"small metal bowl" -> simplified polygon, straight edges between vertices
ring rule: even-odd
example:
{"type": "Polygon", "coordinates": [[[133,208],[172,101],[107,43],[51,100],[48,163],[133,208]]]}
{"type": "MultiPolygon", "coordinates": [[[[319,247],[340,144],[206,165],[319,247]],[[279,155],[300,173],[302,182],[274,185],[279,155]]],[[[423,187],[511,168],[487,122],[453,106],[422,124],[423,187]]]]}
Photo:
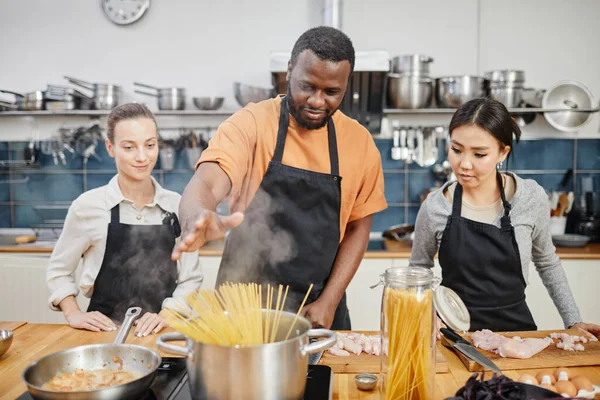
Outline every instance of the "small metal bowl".
{"type": "Polygon", "coordinates": [[[224,97],[193,97],[193,102],[196,107],[200,110],[215,110],[220,109],[224,101],[224,97]]]}
{"type": "Polygon", "coordinates": [[[0,330],[0,357],[7,352],[10,347],[12,343],[13,337],[13,332],[9,330],[0,330]]]}
{"type": "Polygon", "coordinates": [[[378,379],[377,375],[364,373],[362,374],[357,374],[355,377],[355,382],[359,390],[370,391],[375,389],[377,385],[378,379]]]}

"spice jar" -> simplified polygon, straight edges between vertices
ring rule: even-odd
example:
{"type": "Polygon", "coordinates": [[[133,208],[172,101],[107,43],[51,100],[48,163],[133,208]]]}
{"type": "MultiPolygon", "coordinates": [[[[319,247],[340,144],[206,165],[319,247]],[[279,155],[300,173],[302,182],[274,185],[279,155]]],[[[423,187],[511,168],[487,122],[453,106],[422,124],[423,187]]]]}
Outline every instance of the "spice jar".
{"type": "Polygon", "coordinates": [[[419,267],[398,267],[388,269],[383,276],[384,286],[381,315],[382,357],[381,369],[382,385],[386,400],[419,399],[433,399],[435,372],[435,334],[433,290],[440,280],[435,278],[431,269],[419,267]]]}

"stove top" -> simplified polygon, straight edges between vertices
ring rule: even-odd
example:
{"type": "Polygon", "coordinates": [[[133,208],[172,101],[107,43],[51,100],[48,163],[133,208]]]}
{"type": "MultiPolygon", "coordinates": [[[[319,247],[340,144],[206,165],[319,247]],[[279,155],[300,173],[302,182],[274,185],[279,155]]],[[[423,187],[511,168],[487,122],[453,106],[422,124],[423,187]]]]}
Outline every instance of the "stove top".
{"type": "MultiPolygon", "coordinates": [[[[188,379],[185,366],[185,359],[181,358],[170,358],[164,357],[153,384],[146,394],[135,400],[192,400],[188,379]]],[[[331,400],[332,394],[333,375],[330,367],[322,365],[308,365],[307,383],[303,400],[331,400]]],[[[17,400],[33,400],[33,398],[28,392],[24,392],[17,400]]]]}

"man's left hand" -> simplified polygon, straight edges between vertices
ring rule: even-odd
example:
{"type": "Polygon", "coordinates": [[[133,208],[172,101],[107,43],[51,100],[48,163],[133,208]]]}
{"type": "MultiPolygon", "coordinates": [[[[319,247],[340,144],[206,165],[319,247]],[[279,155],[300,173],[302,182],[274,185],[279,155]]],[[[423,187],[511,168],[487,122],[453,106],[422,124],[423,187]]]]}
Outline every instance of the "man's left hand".
{"type": "Polygon", "coordinates": [[[333,322],[334,317],[337,306],[319,299],[314,302],[304,306],[302,311],[302,315],[308,319],[312,324],[313,328],[320,325],[326,329],[330,329],[333,322]]]}

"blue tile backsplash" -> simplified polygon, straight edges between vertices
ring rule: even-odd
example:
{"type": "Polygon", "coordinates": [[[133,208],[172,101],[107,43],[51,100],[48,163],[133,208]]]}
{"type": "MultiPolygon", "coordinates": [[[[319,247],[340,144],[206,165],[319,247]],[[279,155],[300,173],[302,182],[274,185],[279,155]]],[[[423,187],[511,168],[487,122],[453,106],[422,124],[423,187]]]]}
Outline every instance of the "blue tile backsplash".
{"type": "MultiPolygon", "coordinates": [[[[55,164],[53,155],[40,153],[37,165],[24,168],[0,166],[0,227],[28,227],[58,224],[65,218],[69,203],[83,192],[106,184],[116,172],[114,160],[107,153],[103,143],[99,143],[96,152],[102,161],[90,158],[85,166],[82,158],[66,152],[67,165],[55,164]]],[[[535,180],[548,191],[557,190],[580,190],[582,177],[593,176],[594,191],[600,192],[600,139],[546,139],[523,141],[517,144],[509,162],[509,170],[514,171],[524,178],[535,180]],[[573,177],[562,187],[564,175],[569,168],[573,170],[573,177]]],[[[385,194],[390,207],[374,216],[372,231],[382,231],[392,225],[404,223],[414,223],[420,206],[420,197],[427,189],[440,185],[429,168],[422,168],[415,164],[405,165],[403,161],[391,160],[392,140],[376,138],[375,142],[381,153],[385,182],[385,194]]],[[[180,149],[176,153],[173,171],[161,170],[160,158],[153,175],[165,188],[182,193],[193,174],[186,152],[180,149]]],[[[21,159],[27,142],[0,142],[0,160],[21,159]]],[[[440,161],[447,155],[441,154],[440,161]]]]}

